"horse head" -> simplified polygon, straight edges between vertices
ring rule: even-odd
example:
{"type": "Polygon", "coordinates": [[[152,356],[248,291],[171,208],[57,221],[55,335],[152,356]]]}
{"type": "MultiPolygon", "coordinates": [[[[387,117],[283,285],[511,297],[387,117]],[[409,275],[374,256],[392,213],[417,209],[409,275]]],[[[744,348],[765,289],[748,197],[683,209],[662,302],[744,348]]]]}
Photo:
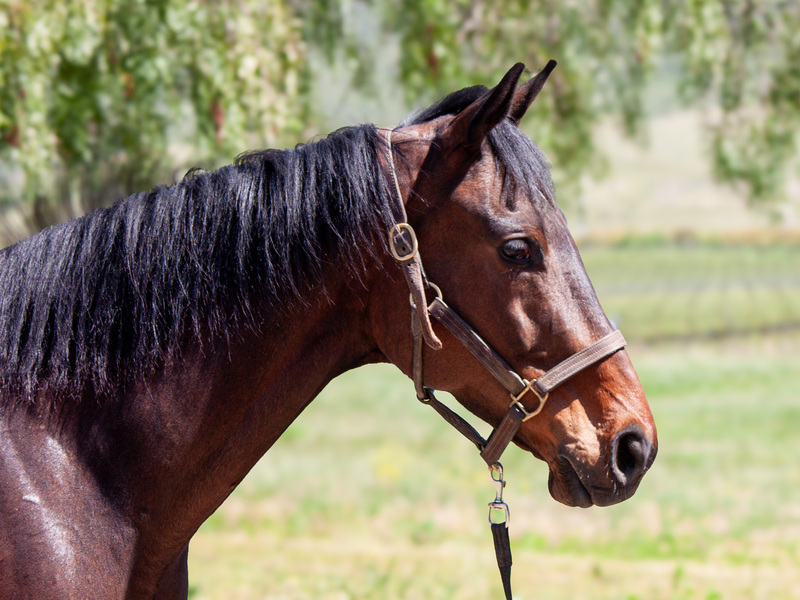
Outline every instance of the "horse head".
{"type": "MultiPolygon", "coordinates": [[[[548,166],[539,148],[517,127],[556,63],[551,62],[539,75],[518,86],[523,65],[515,65],[494,89],[468,88],[452,95],[393,129],[384,168],[388,179],[397,176],[397,189],[418,242],[428,281],[435,283],[448,304],[527,382],[535,381],[554,366],[611,333],[614,329],[602,310],[563,215],[556,204],[548,166]]],[[[541,412],[523,421],[513,442],[549,464],[549,490],[556,500],[572,506],[608,505],[630,498],[656,456],[657,444],[656,428],[641,385],[625,349],[618,349],[576,373],[539,400],[541,412]]],[[[422,314],[427,344],[421,354],[424,387],[448,391],[471,412],[496,427],[509,411],[509,393],[454,335],[422,314]]],[[[381,352],[409,375],[415,368],[407,317],[397,314],[408,311],[408,288],[397,278],[386,279],[387,292],[376,295],[373,319],[381,352]],[[387,324],[385,315],[397,315],[387,324]]],[[[518,402],[534,412],[532,394],[518,402]]]]}

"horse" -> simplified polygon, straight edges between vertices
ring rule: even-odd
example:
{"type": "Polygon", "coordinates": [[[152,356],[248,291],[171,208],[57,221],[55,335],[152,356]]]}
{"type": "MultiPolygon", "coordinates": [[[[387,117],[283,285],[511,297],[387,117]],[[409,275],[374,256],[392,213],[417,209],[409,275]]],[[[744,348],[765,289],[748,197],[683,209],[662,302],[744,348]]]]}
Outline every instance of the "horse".
{"type": "Polygon", "coordinates": [[[216,171],[190,171],[180,182],[130,196],[111,207],[45,230],[1,251],[0,271],[0,597],[20,599],[187,598],[187,558],[190,538],[327,383],[343,372],[370,363],[391,362],[415,381],[419,399],[440,408],[431,391],[446,390],[467,410],[497,428],[487,465],[511,442],[548,464],[551,497],[570,506],[609,505],[631,497],[656,456],[657,434],[647,400],[621,338],[603,312],[558,205],[545,155],[517,126],[556,63],[521,84],[522,64],[515,65],[495,88],[476,86],[457,91],[392,128],[354,125],[292,149],[251,151],[216,171]]]}

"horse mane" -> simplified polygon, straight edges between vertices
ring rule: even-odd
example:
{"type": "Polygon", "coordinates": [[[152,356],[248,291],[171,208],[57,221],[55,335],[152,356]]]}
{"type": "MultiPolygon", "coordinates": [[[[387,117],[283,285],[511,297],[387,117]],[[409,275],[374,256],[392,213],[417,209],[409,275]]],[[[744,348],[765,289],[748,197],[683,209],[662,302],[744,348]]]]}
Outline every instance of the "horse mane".
{"type": "Polygon", "coordinates": [[[371,252],[379,252],[374,233],[387,230],[391,217],[388,188],[376,156],[386,146],[374,126],[364,125],[340,130],[319,141],[283,151],[269,150],[244,154],[234,164],[212,172],[191,172],[179,183],[129,197],[108,208],[46,230],[0,252],[0,383],[3,397],[31,401],[44,390],[77,396],[88,383],[99,393],[111,393],[132,376],[145,374],[179,351],[188,329],[202,340],[202,335],[228,335],[244,326],[255,327],[254,309],[259,308],[259,320],[288,311],[311,287],[321,284],[325,268],[335,256],[337,267],[359,273],[371,252]]]}
{"type": "MultiPolygon", "coordinates": [[[[358,278],[370,258],[383,250],[382,234],[392,221],[391,194],[377,157],[386,151],[385,139],[372,124],[341,129],[318,141],[287,150],[266,150],[243,154],[233,164],[212,172],[192,171],[175,185],[133,195],[109,208],[46,230],[0,252],[0,406],[13,400],[29,402],[48,393],[77,397],[89,386],[99,395],[112,395],[134,377],[146,376],[167,360],[178,355],[188,332],[202,342],[203,336],[231,336],[270,317],[277,321],[316,286],[324,286],[325,269],[334,263],[358,278]]],[[[488,138],[509,184],[533,186],[548,197],[553,197],[549,168],[540,150],[508,121],[493,130],[488,138]]],[[[443,115],[457,114],[486,90],[476,86],[455,92],[422,112],[407,118],[400,126],[426,122],[443,115]]]]}

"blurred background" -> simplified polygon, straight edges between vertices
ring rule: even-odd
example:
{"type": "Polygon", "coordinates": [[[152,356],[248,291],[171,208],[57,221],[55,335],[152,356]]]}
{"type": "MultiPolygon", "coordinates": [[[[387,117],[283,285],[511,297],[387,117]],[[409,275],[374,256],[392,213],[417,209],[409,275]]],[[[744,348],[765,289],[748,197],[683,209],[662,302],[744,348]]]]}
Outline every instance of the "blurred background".
{"type": "MultiPolygon", "coordinates": [[[[800,599],[800,172],[796,149],[800,117],[800,3],[780,0],[512,0],[385,0],[91,1],[0,0],[0,241],[6,246],[46,226],[83,214],[159,183],[172,183],[192,167],[217,168],[249,148],[294,146],[342,126],[368,122],[387,127],[449,92],[473,84],[494,85],[511,65],[522,60],[533,74],[552,57],[560,63],[521,126],[551,159],[559,199],[608,316],[624,331],[659,427],[660,456],[633,499],[612,508],[566,509],[548,497],[546,466],[515,448],[505,456],[516,599],[800,599]]],[[[476,452],[431,411],[415,402],[412,384],[391,366],[376,366],[348,373],[326,388],[198,534],[190,551],[191,598],[342,599],[376,598],[479,599],[502,596],[484,512],[495,491],[476,452]]]]}

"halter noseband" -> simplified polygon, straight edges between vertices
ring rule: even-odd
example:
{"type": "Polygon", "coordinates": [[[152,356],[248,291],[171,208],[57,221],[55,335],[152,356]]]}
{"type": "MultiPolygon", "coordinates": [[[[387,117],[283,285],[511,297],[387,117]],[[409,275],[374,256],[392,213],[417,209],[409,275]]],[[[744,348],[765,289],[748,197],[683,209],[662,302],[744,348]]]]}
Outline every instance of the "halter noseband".
{"type": "Polygon", "coordinates": [[[529,381],[519,376],[507,362],[479,336],[477,332],[444,302],[440,288],[426,279],[421,263],[416,235],[407,218],[393,160],[392,129],[387,129],[388,161],[398,201],[392,208],[396,223],[389,229],[389,244],[392,255],[403,268],[411,294],[412,315],[411,329],[414,342],[412,377],[419,400],[432,406],[441,416],[478,447],[485,462],[491,467],[495,465],[504,451],[516,435],[522,423],[540,413],[551,391],[582,370],[609,357],[627,344],[621,332],[616,330],[563,361],[535,380],[529,381]],[[436,399],[432,390],[423,384],[423,340],[436,349],[441,348],[441,343],[432,331],[430,315],[445,326],[510,393],[511,399],[506,415],[486,440],[462,418],[436,399]],[[539,404],[533,409],[527,409],[521,400],[530,395],[535,396],[539,404]],[[424,289],[433,289],[437,297],[428,305],[424,289]]]}

